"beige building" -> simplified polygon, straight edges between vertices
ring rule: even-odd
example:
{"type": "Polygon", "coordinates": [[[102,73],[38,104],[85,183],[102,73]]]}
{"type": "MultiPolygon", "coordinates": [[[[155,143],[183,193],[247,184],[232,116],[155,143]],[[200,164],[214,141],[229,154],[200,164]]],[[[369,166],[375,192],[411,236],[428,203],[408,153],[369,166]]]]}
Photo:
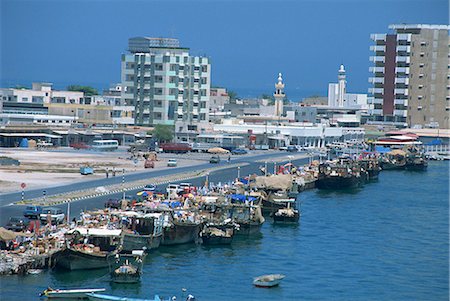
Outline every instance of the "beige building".
{"type": "Polygon", "coordinates": [[[374,85],[369,90],[371,108],[368,113],[372,116],[367,123],[378,124],[387,124],[399,127],[410,127],[449,128],[450,99],[449,46],[449,25],[402,24],[389,26],[395,32],[391,34],[373,34],[370,38],[376,43],[370,48],[375,54],[369,58],[375,65],[368,70],[374,74],[368,81],[374,85]]]}

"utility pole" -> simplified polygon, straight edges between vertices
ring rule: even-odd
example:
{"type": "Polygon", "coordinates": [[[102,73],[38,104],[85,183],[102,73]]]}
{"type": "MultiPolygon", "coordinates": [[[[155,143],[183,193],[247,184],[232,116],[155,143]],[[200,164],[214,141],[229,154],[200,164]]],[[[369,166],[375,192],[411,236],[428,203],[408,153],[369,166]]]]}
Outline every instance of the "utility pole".
{"type": "Polygon", "coordinates": [[[123,196],[123,200],[125,200],[125,174],[124,176],[125,172],[125,169],[122,169],[122,184],[123,196]]]}

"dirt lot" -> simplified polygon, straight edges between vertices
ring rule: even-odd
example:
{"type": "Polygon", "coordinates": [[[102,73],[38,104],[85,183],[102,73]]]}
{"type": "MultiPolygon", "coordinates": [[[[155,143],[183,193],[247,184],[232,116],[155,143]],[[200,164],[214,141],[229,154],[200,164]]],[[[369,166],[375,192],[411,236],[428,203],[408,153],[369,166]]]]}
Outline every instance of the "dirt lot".
{"type": "MultiPolygon", "coordinates": [[[[112,152],[100,152],[81,150],[74,150],[70,148],[61,148],[54,150],[49,150],[45,151],[32,149],[6,148],[0,148],[0,156],[3,156],[19,160],[20,166],[0,166],[0,193],[20,191],[20,183],[26,183],[26,189],[55,186],[76,181],[82,181],[88,179],[105,177],[107,168],[111,177],[114,169],[118,175],[124,169],[128,172],[139,171],[144,170],[144,159],[140,156],[137,161],[132,160],[130,154],[123,149],[112,152]],[[85,176],[80,174],[79,169],[83,166],[89,166],[94,168],[94,175],[85,176]]],[[[176,158],[179,166],[193,165],[201,163],[209,159],[209,155],[205,154],[193,155],[180,155],[158,154],[158,161],[155,162],[155,168],[159,169],[166,168],[168,158],[176,158]]]]}

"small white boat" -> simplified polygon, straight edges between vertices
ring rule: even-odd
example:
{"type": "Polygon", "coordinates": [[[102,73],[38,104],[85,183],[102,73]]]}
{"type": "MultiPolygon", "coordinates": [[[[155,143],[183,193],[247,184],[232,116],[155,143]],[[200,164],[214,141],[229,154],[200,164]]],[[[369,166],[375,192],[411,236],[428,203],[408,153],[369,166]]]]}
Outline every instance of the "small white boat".
{"type": "Polygon", "coordinates": [[[264,275],[254,278],[253,283],[255,286],[260,287],[273,287],[279,285],[280,281],[285,278],[285,275],[281,274],[267,274],[269,275],[264,275]]]}
{"type": "Polygon", "coordinates": [[[37,274],[39,274],[44,270],[40,269],[30,269],[29,271],[28,269],[28,274],[34,275],[37,274]]]}
{"type": "Polygon", "coordinates": [[[106,289],[102,288],[92,289],[57,289],[47,288],[47,289],[43,291],[40,295],[46,297],[50,299],[52,298],[71,299],[86,299],[89,297],[85,294],[92,293],[100,293],[105,291],[106,289]]]}

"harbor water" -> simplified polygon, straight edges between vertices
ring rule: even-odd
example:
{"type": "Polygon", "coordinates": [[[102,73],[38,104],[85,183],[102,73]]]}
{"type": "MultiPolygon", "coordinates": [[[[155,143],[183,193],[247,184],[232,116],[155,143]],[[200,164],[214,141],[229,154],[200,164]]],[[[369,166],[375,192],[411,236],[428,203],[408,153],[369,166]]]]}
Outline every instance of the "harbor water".
{"type": "Polygon", "coordinates": [[[147,257],[141,283],[136,285],[110,284],[108,270],[78,271],[49,270],[38,275],[16,276],[1,276],[0,281],[1,289],[0,300],[39,300],[38,293],[48,286],[55,288],[106,288],[108,293],[119,296],[151,298],[155,293],[165,297],[177,296],[177,300],[184,300],[189,292],[199,300],[449,300],[449,165],[445,162],[430,162],[426,172],[400,171],[382,171],[378,180],[353,190],[325,192],[314,189],[300,193],[298,197],[302,212],[299,225],[291,226],[273,225],[268,217],[262,228],[260,236],[249,238],[236,238],[230,246],[207,247],[195,244],[160,248],[152,251],[147,257]],[[279,273],[287,275],[280,286],[272,289],[255,288],[252,284],[253,277],[270,273],[279,273]]]}

